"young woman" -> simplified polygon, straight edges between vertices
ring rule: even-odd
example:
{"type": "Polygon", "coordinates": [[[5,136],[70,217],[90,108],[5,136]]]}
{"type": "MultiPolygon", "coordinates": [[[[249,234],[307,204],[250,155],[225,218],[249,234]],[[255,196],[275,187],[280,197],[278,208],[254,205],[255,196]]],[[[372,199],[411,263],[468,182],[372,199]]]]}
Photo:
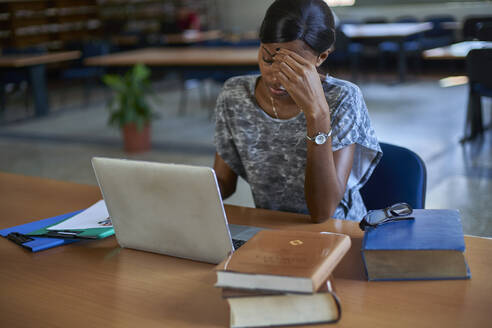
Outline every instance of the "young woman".
{"type": "Polygon", "coordinates": [[[256,207],[290,212],[309,213],[314,222],[320,222],[331,217],[360,221],[366,212],[359,190],[368,179],[382,155],[377,139],[371,125],[366,106],[359,88],[349,82],[321,74],[318,69],[332,50],[335,39],[333,13],[323,0],[277,0],[268,9],[260,29],[260,47],[258,57],[261,76],[237,76],[226,82],[217,102],[215,143],[217,151],[214,166],[223,199],[229,196],[235,191],[238,175],[250,184],[256,207]]]}

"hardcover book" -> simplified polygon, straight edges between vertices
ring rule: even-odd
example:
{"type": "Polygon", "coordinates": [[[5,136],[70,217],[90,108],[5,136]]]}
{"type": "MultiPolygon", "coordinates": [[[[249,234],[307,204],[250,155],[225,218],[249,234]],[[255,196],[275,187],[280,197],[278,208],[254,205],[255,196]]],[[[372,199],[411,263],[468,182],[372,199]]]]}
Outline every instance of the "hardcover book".
{"type": "Polygon", "coordinates": [[[313,293],[323,284],[349,249],[351,244],[350,238],[346,235],[326,232],[315,232],[280,230],[264,230],[259,232],[245,244],[217,266],[217,280],[216,287],[227,287],[247,289],[274,290],[286,292],[313,293]]]}
{"type": "Polygon", "coordinates": [[[259,291],[234,289],[224,288],[222,295],[227,300],[230,311],[230,327],[236,328],[241,327],[256,327],[269,326],[288,325],[334,323],[340,319],[341,315],[341,309],[340,304],[331,286],[330,280],[326,281],[317,292],[312,294],[290,293],[284,293],[277,291],[259,291]]]}
{"type": "Polygon", "coordinates": [[[465,244],[459,210],[429,210],[415,209],[412,215],[414,219],[386,223],[376,227],[371,227],[366,230],[362,245],[362,255],[368,280],[423,280],[446,279],[469,279],[471,275],[464,256],[465,244]]]}

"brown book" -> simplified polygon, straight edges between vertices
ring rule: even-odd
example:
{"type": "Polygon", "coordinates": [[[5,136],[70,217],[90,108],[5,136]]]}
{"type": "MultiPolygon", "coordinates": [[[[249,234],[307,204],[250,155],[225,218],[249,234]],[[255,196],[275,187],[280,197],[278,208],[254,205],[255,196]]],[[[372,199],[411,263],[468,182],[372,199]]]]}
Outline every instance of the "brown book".
{"type": "Polygon", "coordinates": [[[260,291],[244,290],[224,288],[222,296],[226,298],[230,311],[230,327],[236,328],[241,327],[258,327],[267,326],[334,323],[340,319],[341,315],[341,308],[340,303],[336,295],[332,289],[330,280],[326,281],[317,292],[312,294],[292,293],[284,293],[273,291],[260,291]]]}
{"type": "Polygon", "coordinates": [[[217,280],[216,287],[225,287],[247,289],[272,290],[299,293],[314,293],[324,283],[351,246],[350,238],[346,235],[336,233],[283,230],[262,230],[217,266],[217,280]]]}

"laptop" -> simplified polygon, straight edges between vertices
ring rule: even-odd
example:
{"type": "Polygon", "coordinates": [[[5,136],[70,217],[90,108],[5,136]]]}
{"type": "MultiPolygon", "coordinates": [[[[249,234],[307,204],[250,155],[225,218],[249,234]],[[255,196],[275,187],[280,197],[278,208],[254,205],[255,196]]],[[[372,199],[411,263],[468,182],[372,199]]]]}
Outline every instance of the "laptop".
{"type": "Polygon", "coordinates": [[[214,170],[207,167],[94,157],[92,163],[95,174],[113,224],[118,244],[123,247],[152,252],[210,263],[218,263],[227,257],[234,249],[233,238],[235,243],[240,244],[252,237],[261,228],[228,224],[214,170]]]}

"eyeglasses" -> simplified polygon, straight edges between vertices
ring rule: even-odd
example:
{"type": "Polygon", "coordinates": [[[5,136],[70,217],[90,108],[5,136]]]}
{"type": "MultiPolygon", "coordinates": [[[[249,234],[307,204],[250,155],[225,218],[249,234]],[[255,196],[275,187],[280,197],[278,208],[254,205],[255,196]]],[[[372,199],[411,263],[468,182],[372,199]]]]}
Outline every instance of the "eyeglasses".
{"type": "Polygon", "coordinates": [[[364,231],[368,227],[376,227],[385,223],[403,220],[412,220],[415,218],[410,216],[413,211],[412,207],[406,203],[397,203],[384,209],[374,210],[370,210],[364,217],[359,224],[360,229],[364,231]]]}

